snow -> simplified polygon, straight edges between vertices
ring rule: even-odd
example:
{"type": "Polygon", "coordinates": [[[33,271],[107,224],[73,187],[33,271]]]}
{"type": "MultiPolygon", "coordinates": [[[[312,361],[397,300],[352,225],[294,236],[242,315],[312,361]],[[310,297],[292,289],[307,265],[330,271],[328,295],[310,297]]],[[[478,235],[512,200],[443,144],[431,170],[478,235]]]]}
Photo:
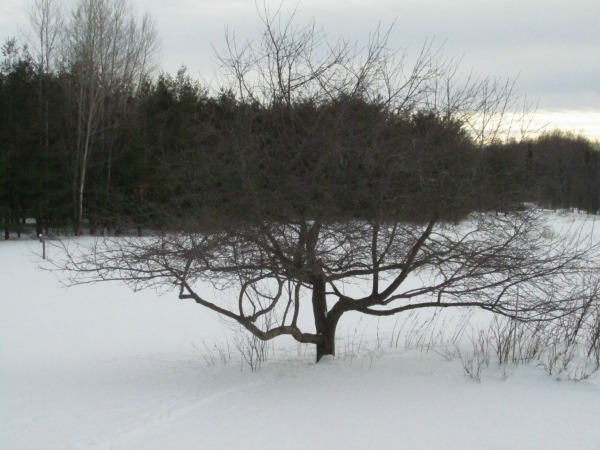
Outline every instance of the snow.
{"type": "Polygon", "coordinates": [[[409,345],[394,345],[392,330],[397,318],[387,320],[346,318],[339,332],[338,355],[315,365],[312,350],[285,339],[276,340],[260,370],[252,372],[236,350],[232,333],[215,316],[190,301],[178,301],[175,294],[158,295],[151,291],[134,292],[114,282],[64,289],[52,273],[38,270],[40,243],[29,240],[0,242],[0,449],[9,449],[456,449],[600,449],[600,380],[596,378],[580,382],[558,381],[533,364],[501,369],[492,363],[483,373],[480,384],[465,375],[460,358],[448,359],[433,351],[426,352],[409,345]],[[221,363],[215,346],[231,349],[228,363],[221,363]],[[216,360],[211,364],[209,348],[216,360]]]}

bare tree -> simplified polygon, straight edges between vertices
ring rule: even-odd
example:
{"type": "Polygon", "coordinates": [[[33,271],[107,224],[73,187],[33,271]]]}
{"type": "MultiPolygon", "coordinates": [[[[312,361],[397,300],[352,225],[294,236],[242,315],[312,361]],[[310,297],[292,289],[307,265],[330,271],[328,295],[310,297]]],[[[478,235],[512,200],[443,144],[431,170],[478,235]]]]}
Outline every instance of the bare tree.
{"type": "MultiPolygon", "coordinates": [[[[477,147],[466,120],[479,112],[470,108],[492,100],[503,102],[502,90],[491,95],[481,82],[456,88],[442,103],[431,101],[455,67],[428,43],[411,66],[407,58],[387,50],[387,33],[376,32],[364,52],[343,42],[332,43],[312,25],[298,29],[279,12],[262,14],[265,31],[258,47],[250,43],[239,46],[230,35],[222,62],[237,92],[240,105],[220,136],[217,148],[226,153],[230,177],[222,180],[236,204],[208,216],[202,194],[191,193],[168,232],[145,238],[101,239],[80,252],[65,247],[65,258],[54,263],[69,273],[72,284],[114,280],[126,281],[134,288],[178,289],[180,299],[189,299],[242,325],[261,340],[289,334],[299,342],[316,344],[316,359],[335,354],[335,334],[340,317],[351,311],[374,316],[386,316],[420,308],[478,308],[526,322],[557,320],[577,312],[589,295],[580,279],[598,275],[599,245],[576,229],[549,236],[543,233],[544,214],[506,204],[506,214],[496,215],[497,199],[490,198],[477,173],[477,147]],[[235,296],[228,299],[211,297],[200,287],[206,282],[235,296]],[[304,329],[299,318],[305,315],[312,317],[312,325],[304,329]],[[349,288],[359,282],[362,290],[349,288]]],[[[179,169],[177,176],[191,182],[196,173],[179,169]]],[[[224,174],[222,166],[210,166],[211,171],[224,174]]]]}
{"type": "Polygon", "coordinates": [[[147,13],[138,24],[125,0],[112,1],[106,0],[81,0],[73,12],[65,27],[65,60],[66,68],[73,76],[71,80],[72,102],[77,120],[77,125],[74,137],[74,145],[76,153],[76,176],[74,180],[74,191],[77,206],[76,217],[77,228],[80,228],[83,217],[83,204],[87,172],[90,162],[90,155],[99,141],[99,134],[107,138],[108,177],[110,178],[111,151],[110,132],[115,126],[117,120],[126,113],[131,94],[154,68],[154,60],[157,48],[157,33],[154,21],[147,13]]]}
{"type": "MultiPolygon", "coordinates": [[[[32,33],[29,39],[38,72],[38,91],[40,127],[40,145],[44,151],[44,185],[46,185],[51,176],[49,167],[50,153],[50,143],[49,80],[55,70],[61,43],[61,39],[64,25],[61,4],[55,0],[35,0],[29,13],[29,22],[32,33]]],[[[48,218],[37,216],[37,232],[42,234],[43,222],[48,218]]],[[[49,213],[45,211],[43,215],[49,213]]]]}
{"type": "Polygon", "coordinates": [[[37,61],[39,72],[47,74],[52,72],[55,66],[58,48],[61,42],[61,37],[63,29],[63,13],[61,5],[57,0],[35,0],[29,13],[29,19],[30,25],[33,35],[30,41],[34,54],[34,57],[37,61]]]}

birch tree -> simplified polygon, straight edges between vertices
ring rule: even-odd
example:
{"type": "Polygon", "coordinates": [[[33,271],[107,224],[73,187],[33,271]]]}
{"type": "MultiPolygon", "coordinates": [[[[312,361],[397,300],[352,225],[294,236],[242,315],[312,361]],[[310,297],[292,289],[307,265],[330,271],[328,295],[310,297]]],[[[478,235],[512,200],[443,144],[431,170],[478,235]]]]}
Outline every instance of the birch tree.
{"type": "Polygon", "coordinates": [[[100,142],[105,146],[107,166],[107,187],[110,183],[113,145],[111,141],[111,132],[127,112],[131,96],[142,80],[153,71],[158,46],[156,26],[149,14],[144,15],[141,21],[136,21],[131,8],[125,0],[81,0],[66,23],[64,55],[65,68],[70,74],[70,99],[76,123],[72,139],[73,143],[75,174],[73,181],[74,198],[76,206],[75,229],[79,234],[84,216],[84,197],[86,190],[86,176],[90,166],[92,153],[99,150],[100,142]]]}
{"type": "MultiPolygon", "coordinates": [[[[29,12],[29,24],[31,33],[29,39],[30,45],[37,68],[39,109],[39,133],[39,144],[42,150],[43,158],[43,171],[38,175],[43,177],[42,184],[45,190],[49,190],[49,181],[52,176],[49,169],[50,151],[50,79],[54,74],[59,56],[64,24],[62,6],[57,0],[35,0],[29,12]]],[[[45,198],[40,200],[40,210],[36,213],[37,233],[41,233],[45,222],[47,224],[50,206],[45,198]]]]}

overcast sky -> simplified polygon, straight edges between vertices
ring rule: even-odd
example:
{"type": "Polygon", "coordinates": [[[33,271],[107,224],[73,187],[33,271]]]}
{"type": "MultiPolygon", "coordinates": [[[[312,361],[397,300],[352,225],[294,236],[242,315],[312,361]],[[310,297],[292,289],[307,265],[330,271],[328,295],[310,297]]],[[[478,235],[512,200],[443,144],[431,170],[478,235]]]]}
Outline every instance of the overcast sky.
{"type": "MultiPolygon", "coordinates": [[[[395,23],[390,44],[415,54],[426,39],[434,38],[436,42],[444,45],[446,56],[462,57],[464,70],[502,77],[518,78],[517,86],[520,92],[539,102],[539,111],[552,125],[582,130],[593,138],[600,139],[600,0],[518,0],[489,1],[463,0],[284,0],[285,8],[293,9],[299,2],[299,19],[307,21],[312,18],[333,37],[341,36],[360,43],[366,41],[369,34],[380,22],[385,26],[395,23]]],[[[242,37],[257,37],[260,29],[254,0],[130,0],[140,14],[148,10],[157,22],[161,44],[161,62],[164,70],[174,74],[183,63],[188,67],[188,73],[209,78],[215,69],[213,48],[222,49],[225,25],[242,37]]],[[[27,11],[34,0],[0,0],[0,38],[18,36],[18,27],[27,28],[27,11]]],[[[76,0],[62,0],[67,7],[76,0]]],[[[280,0],[269,1],[272,5],[278,5],[280,0]]]]}

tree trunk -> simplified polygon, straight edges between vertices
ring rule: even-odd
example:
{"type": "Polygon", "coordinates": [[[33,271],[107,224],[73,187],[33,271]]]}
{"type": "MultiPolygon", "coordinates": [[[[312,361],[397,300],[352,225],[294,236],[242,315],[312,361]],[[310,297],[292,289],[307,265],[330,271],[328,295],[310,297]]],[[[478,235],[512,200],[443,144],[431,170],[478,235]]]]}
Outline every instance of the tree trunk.
{"type": "Polygon", "coordinates": [[[335,335],[336,325],[330,325],[327,320],[328,325],[324,331],[318,333],[324,338],[321,342],[317,344],[317,349],[316,362],[319,362],[322,357],[328,355],[335,356],[335,335]]]}
{"type": "Polygon", "coordinates": [[[83,221],[83,202],[85,185],[89,154],[90,150],[90,139],[89,124],[88,126],[88,130],[86,134],[85,142],[83,150],[82,163],[81,161],[79,184],[77,203],[77,228],[79,232],[81,232],[83,221]]]}
{"type": "Polygon", "coordinates": [[[315,324],[317,334],[321,337],[321,341],[317,345],[317,349],[316,362],[319,362],[322,357],[326,355],[335,355],[335,333],[339,316],[328,316],[326,299],[325,284],[325,280],[323,275],[319,275],[314,277],[312,281],[313,290],[312,291],[312,301],[315,324]]]}

